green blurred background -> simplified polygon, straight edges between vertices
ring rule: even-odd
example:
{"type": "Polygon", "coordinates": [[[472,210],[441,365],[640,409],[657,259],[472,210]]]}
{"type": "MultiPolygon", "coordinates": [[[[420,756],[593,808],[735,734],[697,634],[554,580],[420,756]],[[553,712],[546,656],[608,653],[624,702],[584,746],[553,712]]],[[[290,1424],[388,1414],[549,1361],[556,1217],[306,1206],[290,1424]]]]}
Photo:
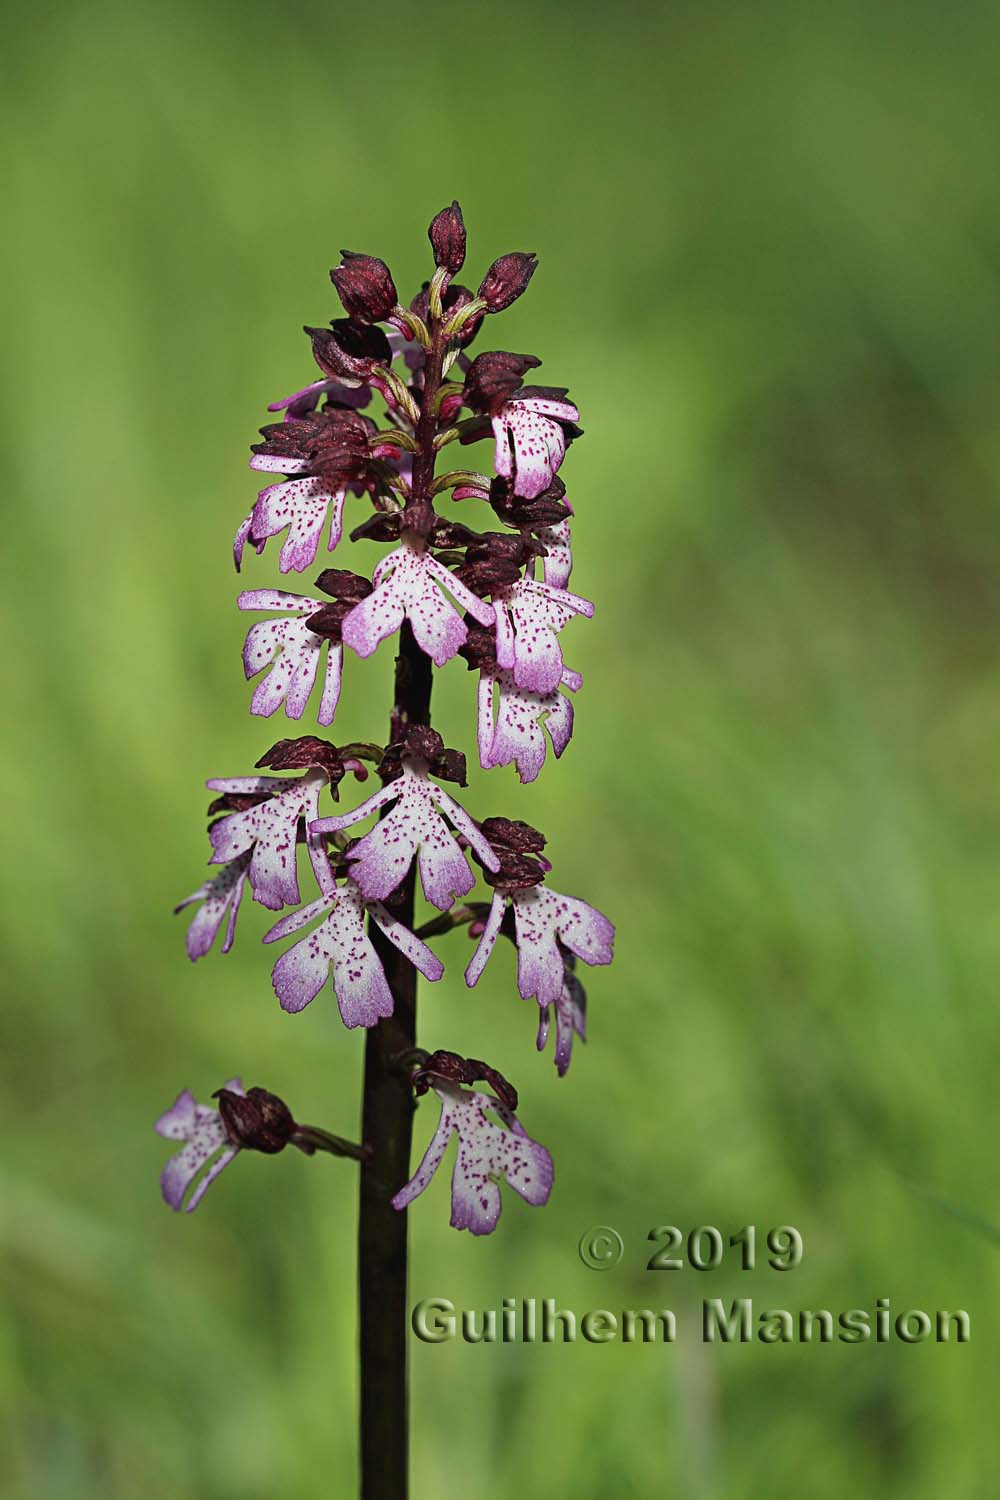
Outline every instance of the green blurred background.
{"type": "MultiPolygon", "coordinates": [[[[327,273],[342,245],[385,255],[405,290],[427,273],[426,222],[455,194],[470,225],[469,280],[511,247],[540,253],[532,291],[480,342],[542,355],[541,380],[572,386],[587,432],[563,469],[578,516],[575,587],[598,602],[594,621],[569,627],[567,657],[586,676],[569,753],[524,791],[511,770],[474,777],[467,805],[543,825],[561,888],[590,897],[619,923],[617,964],[590,977],[590,1042],[559,1081],[501,952],[475,994],[460,983],[467,938],[446,940],[449,978],[422,998],[421,1039],[489,1058],[519,1083],[524,1121],[555,1152],[558,1185],[544,1213],[508,1196],[499,1232],[483,1243],[448,1230],[445,1173],[412,1212],[413,1298],[438,1294],[473,1309],[532,1294],[575,1307],[673,1306],[683,1329],[674,1348],[413,1346],[414,1494],[594,1496],[976,1498],[993,1492],[998,1467],[996,1073],[1000,1045],[997,842],[1000,235],[995,5],[582,5],[293,7],[136,3],[6,9],[3,325],[7,390],[4,970],[0,1369],[4,1498],[318,1500],[354,1489],[354,1182],[346,1162],[241,1160],[192,1219],[172,1218],[156,1190],[165,1151],[150,1124],[185,1083],[204,1097],[234,1070],[287,1096],[302,1117],[353,1130],[362,1051],[327,995],[297,1019],[281,1015],[269,989],[263,913],[246,902],[234,953],[189,966],[171,906],[204,878],[204,776],[243,773],[287,724],[249,720],[229,541],[255,490],[245,454],[267,404],[310,377],[302,325],[337,313],[327,273]],[[703,1348],[696,1338],[698,1299],[750,1295],[762,1306],[968,1308],[970,1345],[703,1348]],[[807,1249],[798,1271],[647,1274],[649,1227],[798,1225],[807,1249]],[[576,1258],[578,1235],[595,1222],[621,1230],[625,1261],[601,1277],[576,1258]]],[[[389,647],[350,668],[336,738],[381,736],[392,668],[389,647]]],[[[474,747],[474,680],[458,663],[439,678],[436,718],[449,743],[474,747]]],[[[248,565],[252,587],[278,581],[271,553],[248,565]]]]}

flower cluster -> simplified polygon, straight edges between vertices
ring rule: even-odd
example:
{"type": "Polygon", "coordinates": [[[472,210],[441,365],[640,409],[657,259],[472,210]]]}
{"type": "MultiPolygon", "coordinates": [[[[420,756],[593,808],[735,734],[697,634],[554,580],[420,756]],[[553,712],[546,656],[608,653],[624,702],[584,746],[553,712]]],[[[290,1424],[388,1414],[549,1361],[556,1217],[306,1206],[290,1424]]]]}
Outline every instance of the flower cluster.
{"type": "MultiPolygon", "coordinates": [[[[252,447],[251,468],[271,478],[235,535],[236,570],[275,543],[280,573],[304,573],[316,564],[321,545],[343,552],[345,525],[351,526],[351,567],[324,568],[303,593],[252,587],[238,594],[238,607],[255,615],[242,650],[253,716],[302,719],[315,695],[315,721],[326,730],[336,723],[346,652],[367,659],[387,640],[398,638],[397,696],[388,744],[340,744],[310,734],[279,741],[256,762],[256,774],[208,780],[212,876],[177,908],[197,906],[186,937],[189,957],[203,958],[223,928],[222,952],[232,948],[243,893],[280,917],[263,936],[267,945],[294,940],[273,963],[272,984],[282,1010],[299,1013],[330,984],[345,1027],[369,1029],[393,1015],[396,1001],[383,956],[393,948],[431,982],[445,971],[426,939],[466,922],[477,944],[464,978],[477,985],[501,932],[515,945],[518,992],[538,1007],[538,1048],[543,1049],[555,1016],[557,1071],[566,1073],[574,1035],[583,1038],[585,998],[575,962],[604,965],[612,960],[613,925],[588,903],[551,888],[543,835],[520,821],[473,817],[444,784],[466,786],[466,763],[406,700],[406,676],[423,657],[440,669],[458,657],[477,674],[476,744],[483,769],[513,765],[522,783],[539,777],[550,745],[558,758],[570,743],[581,676],[564,660],[563,633],[577,617],[591,618],[593,604],[567,587],[572,568],[571,508],[558,470],[581,429],[565,388],[524,384],[539,359],[505,351],[466,352],[493,316],[522,295],[536,267],[533,255],[510,253],[493,262],[475,293],[455,280],[465,262],[466,234],[460,208],[452,203],[429,226],[435,273],[404,307],[388,267],[378,258],[346,251],[330,275],[347,316],[305,330],[320,377],[270,408],[278,415],[252,447]],[[435,473],[443,449],[491,442],[493,474],[462,468],[435,473]],[[349,811],[330,811],[348,775],[363,782],[374,770],[379,787],[349,811]],[[492,519],[473,527],[435,508],[446,494],[492,519]],[[411,918],[416,880],[438,914],[418,929],[411,918]],[[356,562],[372,542],[389,548],[371,568],[356,562]],[[467,901],[479,877],[492,892],[491,901],[467,901]],[[386,408],[382,426],[369,411],[376,396],[386,408]]],[[[500,1212],[498,1182],[505,1179],[529,1204],[545,1203],[552,1185],[552,1159],[519,1125],[513,1088],[487,1065],[440,1051],[410,1063],[415,1093],[436,1092],[442,1117],[417,1173],[392,1201],[401,1210],[425,1188],[453,1133],[458,1137],[450,1222],[478,1234],[493,1230],[500,1212]]],[[[240,1148],[264,1150],[262,1128],[235,1081],[215,1111],[184,1093],[156,1125],[161,1134],[187,1143],[164,1172],[164,1197],[176,1208],[200,1172],[188,1209],[240,1148]]],[[[281,1142],[308,1147],[288,1113],[281,1142]]]]}

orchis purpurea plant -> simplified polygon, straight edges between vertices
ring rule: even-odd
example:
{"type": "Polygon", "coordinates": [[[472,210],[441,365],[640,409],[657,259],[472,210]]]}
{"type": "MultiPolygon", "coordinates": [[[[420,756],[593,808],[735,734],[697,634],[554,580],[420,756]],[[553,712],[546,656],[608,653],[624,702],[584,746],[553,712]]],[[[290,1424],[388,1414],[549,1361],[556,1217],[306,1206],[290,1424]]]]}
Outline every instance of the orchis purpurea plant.
{"type": "Polygon", "coordinates": [[[514,1087],[486,1063],[416,1046],[417,973],[434,982],[444,973],[432,939],[463,924],[478,941],[464,978],[475,986],[502,933],[515,944],[518,993],[538,1005],[538,1050],[545,1048],[554,1013],[556,1068],[567,1072],[574,1036],[584,1036],[585,995],[575,964],[611,962],[613,925],[586,902],[551,888],[543,834],[523,822],[495,815],[477,820],[447,788],[466,785],[466,759],[430,726],[432,675],[459,657],[479,675],[474,736],[482,768],[514,765],[523,783],[541,774],[549,743],[556,758],[568,748],[580,675],[564,661],[562,631],[594,606],[570,590],[572,513],[558,469],[580,428],[566,389],[524,384],[539,359],[503,351],[467,352],[487,321],[522,295],[535,269],[534,256],[514,252],[495,260],[475,294],[454,280],[465,261],[466,229],[457,203],[439,212],[429,228],[435,273],[405,308],[386,264],[374,257],[346,252],[331,276],[347,316],[306,329],[320,377],[269,408],[281,417],[263,428],[249,463],[270,479],[235,535],[236,569],[270,549],[283,576],[317,569],[306,592],[265,587],[240,592],[237,606],[253,616],[242,655],[252,715],[336,724],[345,649],[367,659],[389,638],[395,642],[395,680],[387,743],[338,744],[310,733],[278,741],[257,760],[253,774],[210,779],[211,877],[178,907],[196,906],[186,939],[190,958],[205,957],[223,927],[222,953],[230,950],[247,885],[254,900],[280,916],[263,939],[280,947],[271,977],[279,1005],[296,1014],[330,988],[346,1028],[366,1030],[360,1145],[297,1122],[275,1095],[231,1080],[207,1107],[185,1090],[156,1124],[161,1135],[184,1144],[162,1173],[163,1196],[173,1209],[197,1207],[209,1185],[241,1150],[275,1155],[288,1145],[357,1159],[360,1175],[361,1471],[366,1500],[398,1500],[406,1494],[406,1208],[425,1188],[456,1135],[450,1224],[481,1236],[497,1228],[504,1182],[531,1206],[547,1202],[554,1181],[551,1155],[521,1126],[514,1087]],[[413,1101],[431,1091],[441,1103],[440,1121],[413,1176],[410,1161],[413,1101]],[[484,439],[493,444],[493,474],[438,466],[448,448],[484,439]],[[348,811],[330,811],[348,777],[365,782],[372,768],[378,788],[348,811]],[[436,913],[415,927],[416,886],[436,913]],[[361,559],[373,541],[390,548],[370,570],[361,559]],[[352,567],[320,568],[322,543],[352,567]],[[479,875],[490,899],[470,900],[479,875]],[[449,494],[475,526],[456,519],[449,494]]]}

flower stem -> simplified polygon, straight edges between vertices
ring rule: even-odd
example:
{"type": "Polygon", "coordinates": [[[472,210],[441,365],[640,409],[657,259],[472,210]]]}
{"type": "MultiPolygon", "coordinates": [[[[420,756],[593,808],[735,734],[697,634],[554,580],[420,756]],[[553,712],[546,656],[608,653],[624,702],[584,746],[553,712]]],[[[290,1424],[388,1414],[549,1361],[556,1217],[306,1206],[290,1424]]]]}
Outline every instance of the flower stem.
{"type": "MultiPolygon", "coordinates": [[[[368,1030],[365,1051],[361,1138],[372,1155],[361,1173],[359,1226],[360,1454],[362,1500],[406,1500],[408,1477],[407,1324],[407,1214],[392,1209],[391,1198],[408,1180],[414,1108],[408,1070],[399,1066],[400,1055],[413,1051],[416,1038],[416,969],[371,922],[370,934],[394,998],[393,1014],[368,1030]]],[[[402,622],[389,738],[395,742],[408,724],[429,725],[433,664],[417,645],[408,621],[402,622]]],[[[434,474],[436,421],[434,409],[446,344],[437,324],[427,354],[410,503],[430,502],[434,474]]],[[[412,930],[416,873],[415,865],[402,885],[402,901],[393,907],[394,915],[412,930]]]]}
{"type": "Polygon", "coordinates": [[[364,1145],[352,1142],[326,1131],[319,1127],[299,1124],[296,1127],[292,1143],[308,1151],[322,1151],[335,1156],[351,1158],[363,1163],[368,1160],[369,1153],[364,1145]]]}

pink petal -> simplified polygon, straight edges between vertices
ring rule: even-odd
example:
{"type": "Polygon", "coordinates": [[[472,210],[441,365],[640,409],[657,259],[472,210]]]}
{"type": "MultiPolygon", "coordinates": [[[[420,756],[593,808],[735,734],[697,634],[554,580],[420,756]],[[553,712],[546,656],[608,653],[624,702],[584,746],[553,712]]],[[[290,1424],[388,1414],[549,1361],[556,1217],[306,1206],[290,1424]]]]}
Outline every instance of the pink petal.
{"type": "Polygon", "coordinates": [[[588,963],[608,964],[613,956],[614,927],[603,915],[583,901],[556,892],[543,885],[512,893],[517,937],[519,993],[526,999],[535,998],[541,1007],[558,1002],[563,986],[564,962],[559,943],[588,963]]]}
{"type": "Polygon", "coordinates": [[[334,524],[339,539],[344,492],[333,493],[318,476],[308,475],[270,486],[261,491],[253,512],[253,535],[261,539],[274,537],[287,528],[288,533],[282,545],[279,558],[279,568],[282,573],[293,571],[302,572],[314,562],[321,534],[332,500],[337,508],[334,524]]]}
{"type": "Polygon", "coordinates": [[[465,981],[470,988],[477,984],[494,949],[500,930],[506,904],[506,899],[502,892],[494,890],[490,910],[476,949],[465,971],[465,981]]]}
{"type": "Polygon", "coordinates": [[[342,639],[359,657],[366,658],[372,655],[382,640],[398,630],[405,616],[404,608],[391,579],[376,586],[375,591],[357,604],[344,619],[342,627],[342,639]]]}
{"type": "Polygon", "coordinates": [[[431,982],[436,982],[444,975],[444,965],[436,954],[408,928],[396,918],[380,902],[371,902],[370,914],[391,943],[431,982]]]}
{"type": "Polygon", "coordinates": [[[246,853],[227,865],[223,869],[175,907],[176,914],[198,900],[204,903],[191,921],[186,934],[186,950],[190,959],[195,961],[206,955],[213,943],[224,918],[228,915],[227,928],[221,951],[225,954],[230,951],[234,938],[236,921],[251,857],[246,853]]]}

